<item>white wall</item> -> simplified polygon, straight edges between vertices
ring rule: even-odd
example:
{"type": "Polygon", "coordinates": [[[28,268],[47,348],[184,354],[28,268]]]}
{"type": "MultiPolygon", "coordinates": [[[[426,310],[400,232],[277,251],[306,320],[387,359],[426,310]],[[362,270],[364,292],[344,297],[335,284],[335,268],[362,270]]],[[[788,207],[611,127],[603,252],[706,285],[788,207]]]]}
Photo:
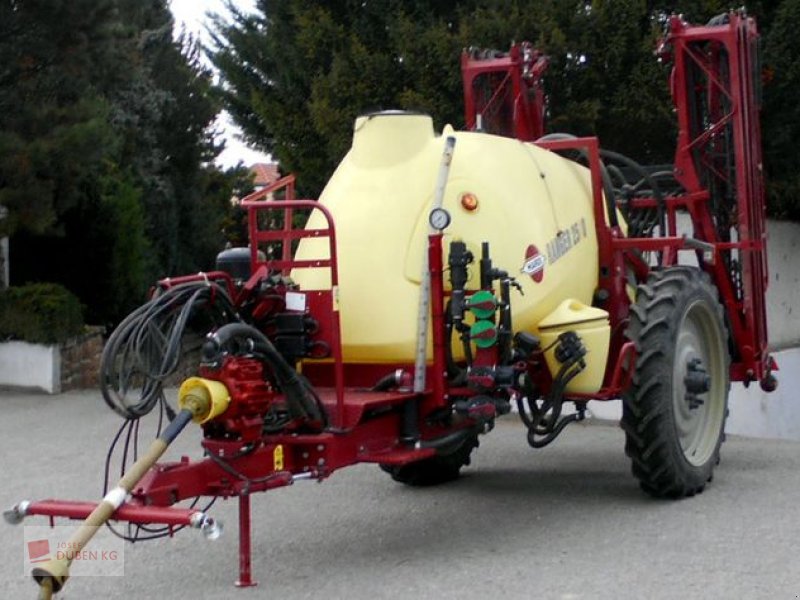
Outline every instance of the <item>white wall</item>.
{"type": "Polygon", "coordinates": [[[26,342],[15,341],[0,343],[0,386],[8,386],[30,388],[44,391],[48,393],[60,393],[60,354],[58,346],[47,346],[30,344],[26,342]]]}
{"type": "MultiPolygon", "coordinates": [[[[762,391],[758,383],[751,384],[747,389],[740,383],[733,384],[729,401],[730,413],[726,427],[727,433],[757,437],[800,440],[800,341],[800,224],[782,221],[769,220],[767,225],[768,245],[769,286],[767,292],[767,316],[770,347],[780,369],[776,374],[779,381],[778,390],[769,394],[762,391]]],[[[614,420],[619,420],[621,416],[621,401],[608,402],[590,402],[588,411],[596,418],[614,420]]],[[[690,231],[688,218],[684,215],[679,224],[679,231],[686,234],[690,231]]]]}
{"type": "MultiPolygon", "coordinates": [[[[758,383],[752,383],[748,389],[740,383],[732,384],[729,399],[730,412],[726,425],[726,431],[731,434],[753,437],[780,439],[800,440],[800,396],[797,392],[800,387],[800,347],[776,352],[775,357],[781,369],[777,374],[779,382],[778,390],[769,394],[762,391],[758,383]]],[[[618,421],[621,417],[622,408],[620,399],[608,402],[589,402],[588,411],[591,417],[604,420],[618,421]]]]}
{"type": "MultiPolygon", "coordinates": [[[[767,252],[769,280],[767,291],[767,323],[770,346],[772,350],[800,346],[800,223],[771,220],[767,221],[767,252]]],[[[691,223],[687,214],[678,214],[678,233],[691,235],[691,223]]],[[[680,263],[697,265],[694,254],[690,252],[681,252],[680,263]]]]}
{"type": "Polygon", "coordinates": [[[769,220],[767,225],[768,241],[768,251],[769,285],[767,293],[767,310],[770,347],[776,349],[800,346],[800,224],[788,222],[769,220]]]}

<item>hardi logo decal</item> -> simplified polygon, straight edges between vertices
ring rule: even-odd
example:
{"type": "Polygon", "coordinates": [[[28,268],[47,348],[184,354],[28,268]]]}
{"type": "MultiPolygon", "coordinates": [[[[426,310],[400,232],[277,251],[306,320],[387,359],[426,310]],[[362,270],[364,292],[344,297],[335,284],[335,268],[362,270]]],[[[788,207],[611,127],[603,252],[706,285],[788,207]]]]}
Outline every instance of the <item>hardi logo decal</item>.
{"type": "Polygon", "coordinates": [[[546,258],[541,254],[536,246],[532,244],[527,247],[525,255],[525,262],[522,268],[522,272],[530,276],[534,282],[538,283],[542,281],[544,274],[544,270],[546,263],[546,258]]]}

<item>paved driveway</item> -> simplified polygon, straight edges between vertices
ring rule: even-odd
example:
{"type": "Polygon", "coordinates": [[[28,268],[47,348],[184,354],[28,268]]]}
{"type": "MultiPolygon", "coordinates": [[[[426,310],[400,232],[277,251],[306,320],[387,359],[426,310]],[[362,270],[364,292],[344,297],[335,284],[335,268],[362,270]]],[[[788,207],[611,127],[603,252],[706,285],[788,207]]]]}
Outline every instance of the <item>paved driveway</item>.
{"type": "MultiPolygon", "coordinates": [[[[126,546],[124,578],[72,578],[60,598],[158,598],[169,599],[238,598],[345,598],[353,600],[383,598],[451,598],[656,599],[761,598],[795,600],[800,594],[800,443],[729,438],[714,482],[701,496],[677,502],[652,500],[639,492],[623,452],[623,435],[617,427],[595,424],[571,426],[550,448],[535,451],[527,447],[523,428],[509,415],[486,437],[462,480],[439,488],[413,489],[394,483],[374,466],[364,465],[341,471],[323,484],[305,483],[254,497],[254,574],[261,584],[251,589],[233,589],[237,565],[236,503],[220,502],[211,511],[228,526],[222,539],[208,543],[195,531],[181,532],[176,538],[126,546]]],[[[25,498],[97,499],[106,447],[119,422],[92,391],[50,396],[0,392],[0,507],[25,498]]],[[[0,536],[5,550],[0,567],[0,599],[36,598],[35,585],[22,574],[22,528],[0,523],[0,536]]],[[[196,430],[177,443],[196,456],[196,430]]]]}

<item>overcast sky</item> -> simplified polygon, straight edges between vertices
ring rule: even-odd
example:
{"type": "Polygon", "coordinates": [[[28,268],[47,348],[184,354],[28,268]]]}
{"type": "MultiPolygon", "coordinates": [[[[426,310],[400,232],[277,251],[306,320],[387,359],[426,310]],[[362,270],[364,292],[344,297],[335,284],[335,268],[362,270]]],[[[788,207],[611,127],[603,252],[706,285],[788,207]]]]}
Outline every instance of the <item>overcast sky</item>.
{"type": "MultiPolygon", "coordinates": [[[[176,26],[179,31],[182,25],[188,30],[204,40],[208,39],[205,29],[206,21],[206,11],[225,13],[223,0],[171,0],[170,5],[176,21],[176,26]]],[[[217,159],[217,163],[225,167],[233,166],[241,160],[248,166],[256,162],[269,162],[270,157],[249,148],[236,137],[239,130],[231,121],[228,113],[222,113],[218,119],[217,128],[225,131],[222,136],[226,141],[226,149],[217,159]]],[[[254,7],[256,0],[237,0],[237,6],[244,10],[248,10],[254,7]]]]}

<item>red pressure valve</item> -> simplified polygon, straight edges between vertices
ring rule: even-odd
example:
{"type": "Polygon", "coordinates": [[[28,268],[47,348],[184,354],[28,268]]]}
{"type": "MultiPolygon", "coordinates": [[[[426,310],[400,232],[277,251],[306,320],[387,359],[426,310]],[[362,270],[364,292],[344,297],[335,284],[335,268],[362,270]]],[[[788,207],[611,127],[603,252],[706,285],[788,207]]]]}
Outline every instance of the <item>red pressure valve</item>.
{"type": "Polygon", "coordinates": [[[276,399],[275,391],[270,383],[264,379],[264,364],[258,359],[230,356],[223,360],[222,366],[218,368],[202,367],[199,373],[207,379],[220,382],[225,385],[230,396],[229,406],[225,412],[206,424],[206,436],[215,437],[219,435],[226,437],[237,437],[243,441],[254,441],[261,437],[265,415],[271,408],[276,399]]]}

